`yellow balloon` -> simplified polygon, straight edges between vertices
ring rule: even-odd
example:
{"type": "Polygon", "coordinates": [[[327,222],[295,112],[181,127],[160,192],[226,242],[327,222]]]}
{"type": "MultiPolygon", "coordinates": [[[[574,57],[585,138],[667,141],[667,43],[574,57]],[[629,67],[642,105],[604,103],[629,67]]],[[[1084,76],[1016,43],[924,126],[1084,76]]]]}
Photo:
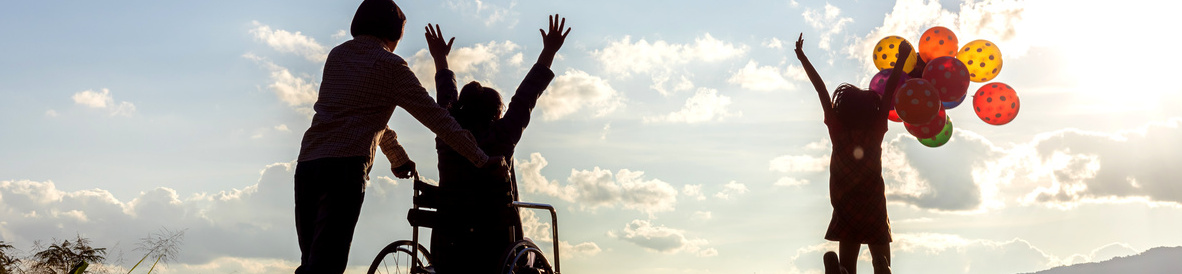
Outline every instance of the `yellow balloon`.
{"type": "MultiPolygon", "coordinates": [[[[895,63],[898,59],[899,47],[901,43],[906,41],[905,39],[899,36],[889,36],[880,40],[876,45],[873,51],[873,61],[878,70],[893,68],[895,67],[895,63]]],[[[914,48],[914,44],[912,44],[912,49],[904,67],[903,66],[905,72],[909,73],[914,69],[917,58],[917,54],[914,48]]]]}
{"type": "Polygon", "coordinates": [[[995,43],[985,40],[976,40],[963,45],[955,57],[965,64],[970,74],[970,80],[974,82],[987,82],[995,78],[1000,72],[1003,66],[1002,55],[1000,50],[995,43]]]}

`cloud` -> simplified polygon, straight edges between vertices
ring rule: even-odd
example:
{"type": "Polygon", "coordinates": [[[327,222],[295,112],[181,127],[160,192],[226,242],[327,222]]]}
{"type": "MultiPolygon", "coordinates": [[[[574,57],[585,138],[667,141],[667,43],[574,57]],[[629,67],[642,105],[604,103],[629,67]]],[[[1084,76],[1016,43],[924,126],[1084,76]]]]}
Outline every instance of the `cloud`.
{"type": "MultiPolygon", "coordinates": [[[[502,42],[492,41],[485,43],[478,43],[472,46],[453,48],[448,57],[448,66],[456,75],[456,79],[461,88],[469,79],[480,81],[484,87],[491,87],[498,90],[497,85],[490,80],[500,71],[500,64],[507,63],[519,65],[518,58],[520,46],[507,40],[502,42]]],[[[418,77],[425,88],[432,91],[436,88],[434,79],[436,70],[433,59],[430,54],[429,50],[424,48],[416,52],[408,61],[412,72],[418,77]]]]}
{"type": "Polygon", "coordinates": [[[648,220],[637,220],[630,221],[621,232],[610,231],[609,236],[633,243],[647,250],[668,254],[683,253],[692,254],[699,257],[709,257],[718,255],[718,251],[713,248],[707,248],[708,241],[704,239],[690,239],[685,236],[686,232],[682,230],[670,228],[660,225],[655,226],[648,220]]]}
{"type": "Polygon", "coordinates": [[[806,8],[802,15],[803,20],[816,30],[821,31],[818,41],[818,48],[825,50],[830,50],[831,41],[833,36],[842,32],[845,25],[854,21],[853,18],[840,16],[840,9],[827,3],[822,11],[806,8]]]}
{"type": "Polygon", "coordinates": [[[643,171],[634,171],[623,169],[614,172],[596,167],[590,170],[582,170],[572,169],[566,185],[561,185],[556,181],[547,180],[540,172],[547,163],[540,153],[531,153],[529,161],[516,160],[519,174],[524,178],[522,190],[528,193],[538,193],[577,203],[583,210],[592,210],[602,207],[612,208],[617,207],[634,210],[651,215],[655,213],[673,211],[676,203],[677,190],[668,183],[657,179],[646,179],[643,171]]]}
{"type": "MultiPolygon", "coordinates": [[[[521,215],[523,230],[526,237],[532,240],[544,251],[548,253],[547,257],[552,261],[554,257],[551,257],[553,253],[552,246],[553,242],[552,231],[552,223],[548,221],[542,222],[538,216],[537,211],[531,210],[520,210],[521,215]]],[[[559,241],[559,247],[562,251],[561,254],[563,259],[574,258],[593,257],[603,250],[594,242],[582,242],[578,244],[572,244],[567,241],[559,241]]]]}
{"type": "MultiPolygon", "coordinates": [[[[928,28],[935,26],[944,26],[956,33],[959,41],[963,43],[979,39],[986,39],[1004,45],[1003,49],[1007,58],[1024,55],[1030,46],[1030,42],[1021,40],[1024,35],[1017,35],[1024,30],[1023,25],[1026,1],[1007,0],[963,1],[958,8],[959,12],[954,13],[944,8],[939,1],[917,0],[901,0],[896,2],[892,11],[886,15],[881,26],[876,28],[865,36],[858,38],[843,50],[849,59],[863,60],[862,64],[865,71],[871,74],[878,71],[869,57],[874,46],[880,39],[892,35],[898,35],[912,40],[916,39],[928,28]]],[[[1061,26],[1063,22],[1056,22],[1056,26],[1061,26]]]]}
{"type": "Polygon", "coordinates": [[[682,194],[687,197],[693,198],[693,199],[701,201],[707,199],[702,190],[703,185],[699,184],[693,185],[688,184],[683,186],[682,194]]]}
{"type": "MultiPolygon", "coordinates": [[[[132,103],[124,101],[114,104],[115,101],[111,95],[109,89],[103,88],[100,93],[92,90],[87,90],[76,93],[71,97],[76,104],[92,108],[107,110],[111,116],[120,116],[131,117],[136,111],[136,107],[132,103]]],[[[58,112],[51,110],[46,113],[47,116],[56,117],[58,112]]]]}
{"type": "Polygon", "coordinates": [[[775,49],[779,49],[783,48],[783,42],[777,38],[773,37],[765,41],[762,45],[765,47],[775,49]]]}
{"type": "Polygon", "coordinates": [[[50,109],[45,112],[45,116],[48,117],[57,117],[61,115],[56,111],[52,109],[50,109]]]}
{"type": "Polygon", "coordinates": [[[720,199],[729,200],[732,196],[736,196],[745,193],[749,191],[745,184],[739,183],[735,181],[731,181],[724,185],[723,186],[723,190],[715,194],[714,196],[720,199]]]}
{"type": "Polygon", "coordinates": [[[270,79],[272,82],[267,87],[274,92],[280,101],[287,103],[290,107],[305,107],[315,103],[318,96],[318,85],[314,79],[309,75],[297,76],[285,67],[276,64],[264,58],[249,53],[242,56],[245,58],[255,61],[270,71],[270,79]]]}
{"type": "Polygon", "coordinates": [[[740,116],[742,112],[732,112],[727,109],[731,103],[731,98],[724,95],[719,95],[717,90],[706,88],[699,88],[697,92],[686,101],[685,105],[681,110],[664,115],[645,117],[643,121],[647,123],[656,122],[683,123],[691,124],[696,123],[716,121],[721,121],[728,117],[736,116],[740,116]]]}
{"type": "Polygon", "coordinates": [[[608,82],[601,78],[576,69],[568,69],[565,73],[557,78],[548,91],[539,100],[538,105],[542,110],[544,120],[557,120],[584,109],[590,110],[592,117],[603,117],[624,106],[624,97],[613,88],[608,82]]]}
{"type": "MultiPolygon", "coordinates": [[[[905,258],[925,258],[921,260],[896,260],[892,262],[892,270],[898,272],[913,272],[917,271],[935,273],[1029,273],[1057,266],[1099,261],[1105,259],[1107,255],[1096,255],[1098,250],[1102,253],[1109,250],[1116,254],[1136,254],[1136,250],[1122,250],[1127,244],[1112,244],[1093,250],[1091,254],[1074,254],[1067,256],[1056,256],[1045,251],[1022,239],[1016,238],[1008,240],[971,239],[957,235],[930,233],[896,233],[891,248],[892,257],[905,258]]],[[[820,261],[824,252],[837,250],[837,242],[825,242],[825,243],[799,248],[790,259],[789,273],[820,273],[823,268],[820,261]]],[[[858,259],[868,264],[871,259],[868,249],[862,248],[858,259]]]]}
{"type": "Polygon", "coordinates": [[[796,186],[801,186],[809,184],[809,180],[805,179],[801,179],[789,177],[780,177],[774,184],[774,186],[781,186],[785,187],[796,186]]]}
{"type": "Polygon", "coordinates": [[[324,46],[316,42],[315,39],[305,36],[298,31],[293,33],[285,30],[274,29],[257,21],[252,21],[253,28],[249,31],[256,39],[264,42],[273,49],[280,52],[285,53],[297,54],[312,62],[323,62],[327,57],[328,49],[324,46]]]}
{"type": "Polygon", "coordinates": [[[691,219],[695,220],[704,221],[709,220],[713,218],[713,215],[711,211],[695,211],[691,217],[691,219]]]}
{"type": "Polygon", "coordinates": [[[756,61],[751,60],[741,69],[733,74],[727,81],[733,84],[739,84],[741,88],[758,91],[775,91],[780,90],[787,91],[796,90],[797,86],[793,81],[807,81],[807,76],[801,67],[793,65],[788,66],[786,69],[780,69],[783,63],[779,66],[759,66],[756,61]]]}
{"type": "Polygon", "coordinates": [[[462,15],[480,20],[482,20],[486,27],[491,27],[496,24],[501,23],[506,23],[508,28],[513,28],[518,22],[519,13],[513,9],[516,5],[517,1],[509,1],[508,7],[493,3],[487,3],[481,0],[447,0],[447,6],[455,11],[459,11],[462,15]]]}
{"type": "Polygon", "coordinates": [[[651,43],[643,38],[633,44],[631,36],[626,36],[619,40],[610,42],[608,46],[600,50],[596,50],[591,53],[600,63],[608,74],[623,77],[628,77],[634,74],[650,75],[653,81],[652,88],[663,95],[669,95],[673,92],[667,89],[665,84],[671,79],[683,79],[682,83],[675,86],[673,91],[686,90],[691,89],[683,84],[688,82],[686,64],[701,62],[712,63],[731,59],[741,56],[747,52],[748,48],[744,45],[737,45],[717,39],[706,33],[692,43],[682,44],[675,44],[660,40],[651,43]]]}

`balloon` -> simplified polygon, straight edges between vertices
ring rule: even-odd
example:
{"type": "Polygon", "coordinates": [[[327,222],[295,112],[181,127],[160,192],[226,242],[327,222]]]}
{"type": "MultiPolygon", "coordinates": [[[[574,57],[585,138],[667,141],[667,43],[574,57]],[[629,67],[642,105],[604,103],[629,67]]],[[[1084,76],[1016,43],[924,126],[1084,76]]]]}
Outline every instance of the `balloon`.
{"type": "MultiPolygon", "coordinates": [[[[876,93],[881,97],[885,95],[885,87],[891,73],[892,69],[884,69],[872,77],[870,86],[870,90],[876,93]]],[[[905,81],[911,78],[911,77],[905,74],[901,74],[896,87],[896,92],[900,88],[905,81]]],[[[891,108],[893,111],[894,105],[893,100],[891,104],[891,108]]]]}
{"type": "Polygon", "coordinates": [[[946,121],[944,126],[942,130],[936,135],[930,138],[920,139],[919,138],[919,142],[924,145],[930,147],[938,147],[943,145],[947,143],[951,138],[953,131],[953,125],[951,121],[950,116],[946,116],[946,121]]]}
{"type": "Polygon", "coordinates": [[[963,94],[959,99],[952,101],[943,101],[942,104],[945,109],[952,109],[960,105],[966,98],[967,94],[963,94]]]}
{"type": "Polygon", "coordinates": [[[989,124],[996,125],[1003,125],[1012,121],[1016,116],[1020,108],[1020,102],[1015,90],[1007,84],[997,82],[993,82],[983,85],[974,95],[973,102],[974,110],[979,118],[989,124]]]}
{"type": "Polygon", "coordinates": [[[941,26],[937,26],[931,28],[924,32],[919,41],[918,51],[920,57],[924,60],[933,60],[939,57],[950,56],[956,56],[958,43],[956,35],[949,29],[941,26]]]}
{"type": "Polygon", "coordinates": [[[918,139],[932,138],[938,134],[944,128],[947,121],[947,116],[944,110],[941,108],[936,117],[926,124],[917,125],[904,122],[904,125],[908,132],[918,139]]]}
{"type": "Polygon", "coordinates": [[[895,122],[902,122],[901,118],[898,115],[896,110],[893,109],[889,111],[888,116],[888,120],[895,122]]]}
{"type": "Polygon", "coordinates": [[[905,122],[913,124],[926,124],[936,117],[942,105],[934,86],[929,81],[922,79],[910,79],[895,93],[895,105],[899,116],[905,122]]]}
{"type": "Polygon", "coordinates": [[[997,45],[987,40],[975,40],[964,45],[955,57],[966,65],[970,74],[970,80],[974,82],[986,82],[996,77],[1001,70],[1003,65],[1002,56],[1001,52],[997,45]]]}
{"type": "MultiPolygon", "coordinates": [[[[898,58],[898,51],[899,45],[903,42],[907,41],[903,38],[898,36],[889,36],[880,40],[876,45],[873,52],[873,61],[875,65],[879,70],[893,68],[895,67],[895,62],[898,58]]],[[[911,72],[914,68],[917,55],[913,49],[909,54],[910,54],[907,61],[904,65],[904,72],[911,72]]]]}
{"type": "Polygon", "coordinates": [[[941,101],[946,102],[954,101],[962,97],[966,94],[970,83],[969,76],[967,69],[961,61],[952,57],[947,56],[940,57],[928,63],[925,68],[923,78],[931,82],[936,88],[939,93],[939,97],[941,101]]]}

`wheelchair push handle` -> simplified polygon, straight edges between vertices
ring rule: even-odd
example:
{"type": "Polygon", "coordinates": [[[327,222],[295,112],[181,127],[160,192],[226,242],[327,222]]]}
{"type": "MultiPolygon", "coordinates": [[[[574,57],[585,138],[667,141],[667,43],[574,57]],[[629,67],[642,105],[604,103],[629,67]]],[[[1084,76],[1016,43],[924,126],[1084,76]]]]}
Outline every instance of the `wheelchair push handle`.
{"type": "Polygon", "coordinates": [[[560,261],[560,254],[558,229],[557,214],[555,209],[552,205],[546,204],[515,201],[510,204],[511,206],[519,208],[541,209],[549,211],[551,217],[552,227],[552,239],[554,254],[554,258],[555,274],[561,274],[560,261]]]}

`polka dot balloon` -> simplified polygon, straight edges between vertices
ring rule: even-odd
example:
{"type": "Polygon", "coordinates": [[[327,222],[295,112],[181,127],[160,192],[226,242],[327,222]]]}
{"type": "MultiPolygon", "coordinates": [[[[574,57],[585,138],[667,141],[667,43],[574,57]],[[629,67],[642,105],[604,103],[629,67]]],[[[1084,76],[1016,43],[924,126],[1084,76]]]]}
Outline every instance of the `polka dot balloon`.
{"type": "Polygon", "coordinates": [[[986,84],[977,90],[973,98],[973,104],[974,110],[979,118],[986,123],[993,125],[1003,125],[1012,121],[1016,116],[1020,108],[1020,102],[1015,90],[1007,84],[996,82],[986,84]]]}
{"type": "Polygon", "coordinates": [[[945,126],[947,120],[947,116],[944,110],[941,108],[936,117],[926,124],[912,124],[904,122],[905,127],[909,133],[919,139],[931,138],[937,135],[945,126]]]}
{"type": "Polygon", "coordinates": [[[938,112],[943,108],[935,87],[929,81],[922,79],[910,79],[895,93],[895,104],[896,110],[901,120],[908,123],[915,124],[926,124],[936,117],[938,112]]]}
{"type": "MultiPolygon", "coordinates": [[[[880,96],[884,96],[885,92],[886,84],[892,71],[891,69],[884,69],[872,77],[870,86],[870,90],[874,92],[880,96]]],[[[911,77],[905,74],[901,74],[896,87],[896,91],[907,80],[911,78],[911,77]]],[[[894,106],[892,101],[891,110],[894,106]]]]}
{"type": "Polygon", "coordinates": [[[946,121],[942,130],[937,134],[931,138],[927,138],[919,139],[920,143],[928,147],[933,147],[931,148],[939,147],[949,142],[951,138],[953,131],[953,124],[949,116],[946,116],[946,121]]]}
{"type": "Polygon", "coordinates": [[[964,45],[957,54],[956,58],[963,62],[966,66],[970,75],[970,80],[974,82],[986,82],[995,78],[1001,70],[1003,65],[1002,55],[1000,50],[997,45],[987,40],[975,40],[964,45]]]}
{"type": "Polygon", "coordinates": [[[961,61],[953,57],[947,56],[934,59],[928,62],[924,70],[923,78],[929,81],[936,87],[941,101],[946,102],[954,101],[961,98],[966,94],[970,84],[969,75],[965,66],[961,61]]]}
{"type": "MultiPolygon", "coordinates": [[[[876,67],[880,70],[887,69],[895,67],[899,52],[898,53],[900,44],[907,41],[903,38],[898,36],[889,36],[880,40],[876,45],[873,51],[873,60],[876,67]]],[[[905,72],[910,72],[914,69],[917,55],[915,51],[912,50],[906,62],[903,67],[905,72]]]]}
{"type": "Polygon", "coordinates": [[[933,60],[936,58],[946,56],[956,56],[958,43],[958,39],[954,33],[946,27],[938,26],[931,28],[924,32],[920,39],[918,48],[919,54],[923,60],[933,60]]]}
{"type": "Polygon", "coordinates": [[[942,104],[945,109],[952,109],[958,106],[963,103],[963,102],[966,98],[967,94],[965,94],[956,100],[952,101],[942,101],[942,104]]]}
{"type": "Polygon", "coordinates": [[[889,111],[888,116],[888,120],[895,122],[902,122],[901,118],[898,115],[896,110],[893,109],[889,111]]]}

